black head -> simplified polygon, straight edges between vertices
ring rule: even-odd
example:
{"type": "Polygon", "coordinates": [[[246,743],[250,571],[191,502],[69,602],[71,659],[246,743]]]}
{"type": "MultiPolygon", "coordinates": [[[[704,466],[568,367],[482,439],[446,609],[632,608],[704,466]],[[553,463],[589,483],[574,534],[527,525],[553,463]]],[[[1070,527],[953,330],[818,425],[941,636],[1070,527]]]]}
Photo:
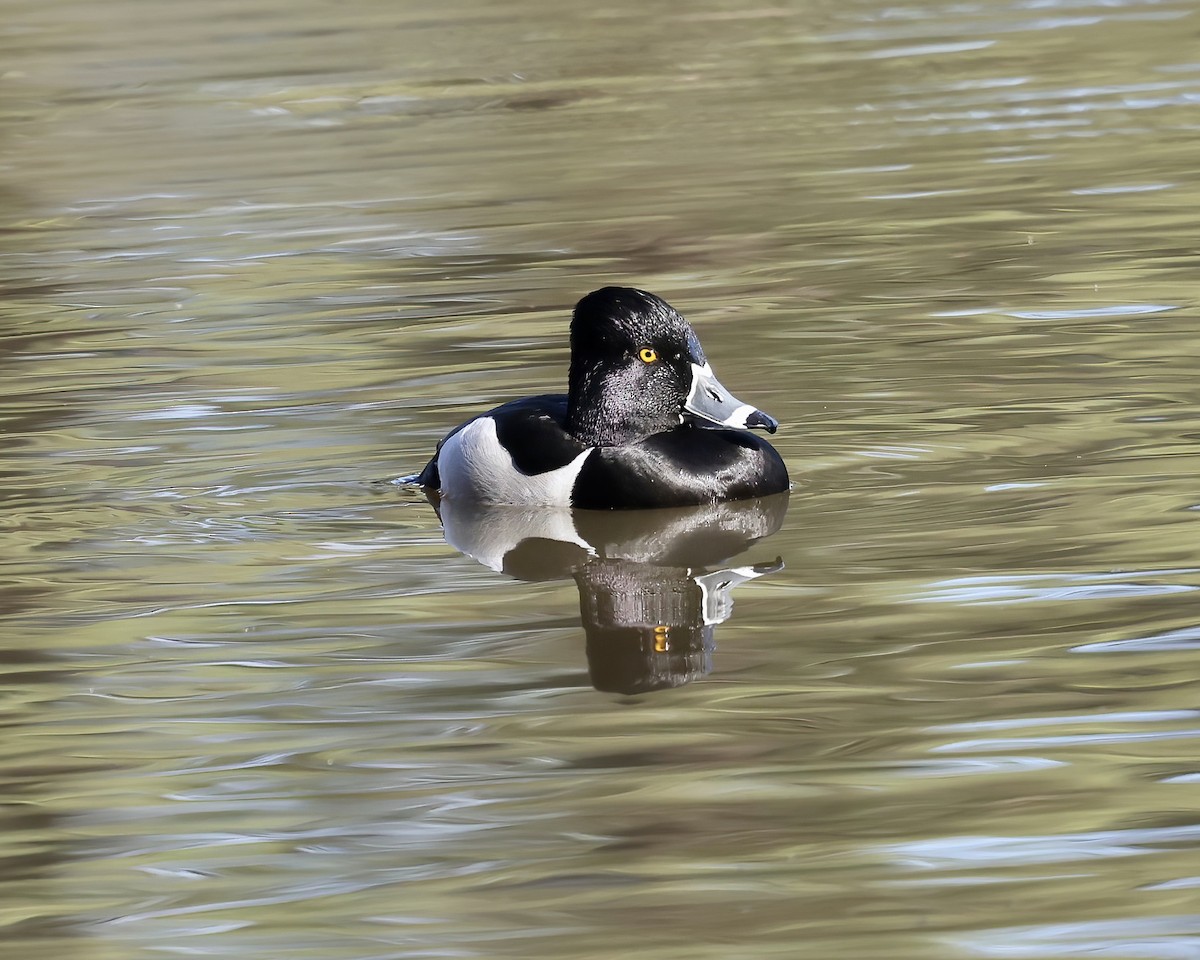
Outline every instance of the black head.
{"type": "Polygon", "coordinates": [[[589,445],[621,446],[674,428],[691,419],[742,429],[760,427],[774,433],[777,421],[735,398],[715,379],[696,335],[685,319],[665,301],[642,290],[623,287],[606,287],[586,295],[577,305],[572,319],[567,428],[578,440],[589,445]]]}
{"type": "Polygon", "coordinates": [[[703,366],[706,362],[697,337],[685,319],[664,300],[636,288],[606,287],[588,294],[576,305],[571,325],[571,360],[569,376],[568,429],[579,440],[589,445],[621,445],[679,426],[692,380],[692,364],[703,366]]]}

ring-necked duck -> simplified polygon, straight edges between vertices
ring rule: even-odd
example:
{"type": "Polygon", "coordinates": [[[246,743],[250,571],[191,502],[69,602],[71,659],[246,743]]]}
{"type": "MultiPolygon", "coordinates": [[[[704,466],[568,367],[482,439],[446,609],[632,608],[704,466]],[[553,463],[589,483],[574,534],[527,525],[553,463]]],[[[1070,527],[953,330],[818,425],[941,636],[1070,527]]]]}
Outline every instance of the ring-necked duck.
{"type": "Polygon", "coordinates": [[[570,330],[571,354],[567,395],[540,395],[510,402],[468,420],[445,437],[416,482],[448,499],[500,504],[561,505],[593,509],[672,507],[769,495],[788,489],[787,469],[774,447],[748,430],[759,427],[773,434],[779,424],[774,418],[734,397],[715,378],[692,328],[676,310],[654,295],[633,288],[606,287],[586,295],[575,308],[570,330]]]}

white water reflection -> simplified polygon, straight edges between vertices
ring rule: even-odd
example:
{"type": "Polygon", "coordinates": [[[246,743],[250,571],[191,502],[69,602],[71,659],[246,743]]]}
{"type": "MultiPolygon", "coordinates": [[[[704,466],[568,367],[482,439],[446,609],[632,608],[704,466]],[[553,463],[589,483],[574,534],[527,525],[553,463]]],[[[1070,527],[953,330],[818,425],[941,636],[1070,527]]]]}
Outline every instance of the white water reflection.
{"type": "Polygon", "coordinates": [[[1138,637],[1088,643],[1079,645],[1073,648],[1074,652],[1083,653],[1103,653],[1171,651],[1190,651],[1200,649],[1200,626],[1177,629],[1138,637]]]}
{"type": "Polygon", "coordinates": [[[968,867],[1016,867],[1035,864],[1062,863],[1105,858],[1153,855],[1172,845],[1183,843],[1194,844],[1200,840],[1200,823],[1177,827],[1132,829],[1043,836],[955,836],[884,847],[883,851],[908,868],[927,870],[947,870],[968,867]]]}
{"type": "Polygon", "coordinates": [[[954,942],[974,955],[1002,960],[1036,960],[1043,958],[1113,958],[1117,960],[1192,960],[1200,954],[1200,914],[1182,914],[1174,916],[1117,918],[1029,927],[1014,927],[982,932],[978,935],[958,938],[954,942]]]}
{"type": "Polygon", "coordinates": [[[1200,571],[1193,569],[1110,573],[1091,573],[987,576],[955,579],[932,584],[928,592],[911,598],[906,602],[923,603],[987,604],[1008,604],[1038,602],[1087,601],[1168,595],[1195,591],[1199,587],[1195,584],[1130,582],[1131,577],[1154,579],[1184,575],[1194,578],[1200,571]]]}

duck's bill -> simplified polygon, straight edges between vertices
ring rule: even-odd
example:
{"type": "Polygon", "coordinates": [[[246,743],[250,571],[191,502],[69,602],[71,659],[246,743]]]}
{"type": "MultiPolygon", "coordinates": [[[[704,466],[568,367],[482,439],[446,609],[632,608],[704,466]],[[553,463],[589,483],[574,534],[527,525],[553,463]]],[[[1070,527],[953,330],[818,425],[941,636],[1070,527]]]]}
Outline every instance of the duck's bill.
{"type": "Polygon", "coordinates": [[[709,364],[700,365],[692,363],[692,387],[683,409],[693,416],[711,423],[739,429],[763,429],[770,433],[775,433],[779,421],[764,412],[739,400],[720,384],[713,374],[709,364]]]}

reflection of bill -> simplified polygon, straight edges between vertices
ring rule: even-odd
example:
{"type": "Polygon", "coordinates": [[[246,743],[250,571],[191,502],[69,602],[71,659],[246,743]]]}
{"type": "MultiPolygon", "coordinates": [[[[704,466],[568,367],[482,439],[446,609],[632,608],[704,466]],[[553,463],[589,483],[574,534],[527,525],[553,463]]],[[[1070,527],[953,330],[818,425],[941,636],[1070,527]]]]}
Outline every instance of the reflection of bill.
{"type": "Polygon", "coordinates": [[[728,565],[733,558],[780,528],[787,509],[787,493],[767,498],[669,510],[613,512],[452,504],[445,500],[438,505],[447,543],[486,566],[520,579],[539,580],[573,577],[578,585],[590,674],[596,689],[625,693],[645,692],[684,684],[711,671],[715,625],[725,621],[732,611],[732,590],[741,583],[782,569],[782,561],[735,566],[728,565]]]}

